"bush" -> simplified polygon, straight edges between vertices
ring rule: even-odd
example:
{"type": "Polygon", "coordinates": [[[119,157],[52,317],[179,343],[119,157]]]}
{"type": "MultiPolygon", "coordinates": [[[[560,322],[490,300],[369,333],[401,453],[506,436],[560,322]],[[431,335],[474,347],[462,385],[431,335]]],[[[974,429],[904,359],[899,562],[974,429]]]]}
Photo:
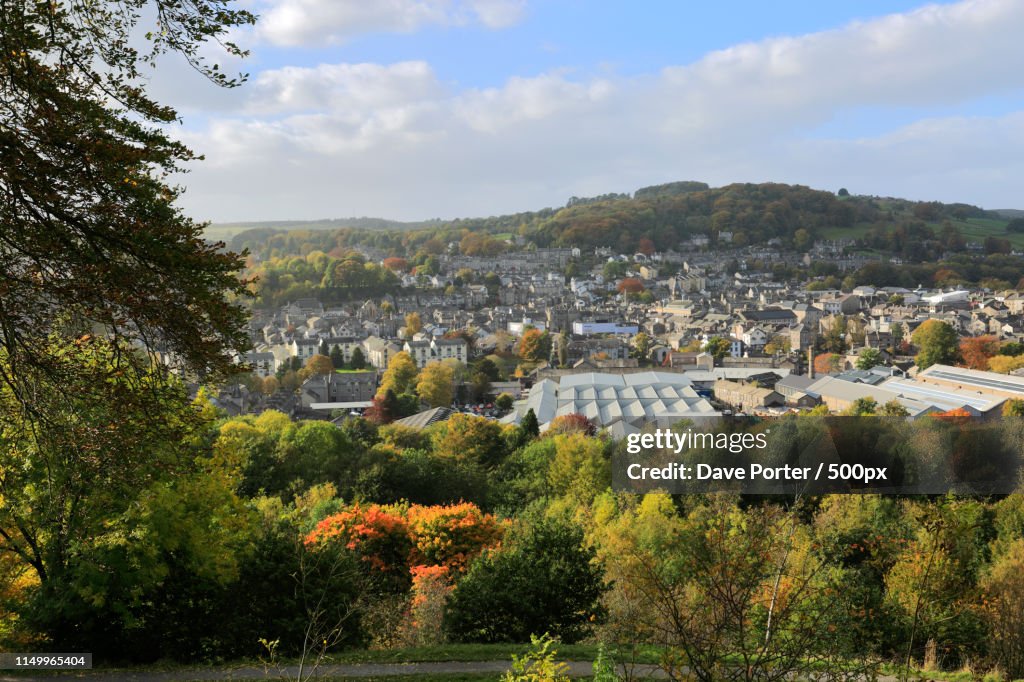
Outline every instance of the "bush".
{"type": "Polygon", "coordinates": [[[603,609],[599,602],[607,588],[603,580],[603,569],[595,563],[595,551],[583,546],[583,532],[579,527],[565,522],[543,520],[512,538],[507,548],[489,553],[474,562],[466,575],[458,584],[449,602],[444,626],[453,639],[469,642],[522,642],[539,633],[549,633],[567,643],[573,643],[588,635],[593,625],[603,619],[603,609]]]}

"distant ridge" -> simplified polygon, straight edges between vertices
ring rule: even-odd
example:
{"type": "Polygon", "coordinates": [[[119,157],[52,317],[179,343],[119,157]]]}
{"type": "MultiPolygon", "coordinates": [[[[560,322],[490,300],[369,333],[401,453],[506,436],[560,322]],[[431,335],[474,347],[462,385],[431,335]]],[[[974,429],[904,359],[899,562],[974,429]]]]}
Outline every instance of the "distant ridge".
{"type": "Polygon", "coordinates": [[[421,229],[430,227],[445,222],[438,219],[422,221],[411,221],[407,222],[371,217],[351,217],[314,220],[254,221],[245,221],[222,223],[214,223],[210,226],[215,229],[232,229],[237,230],[258,229],[297,230],[299,229],[324,230],[347,228],[374,230],[397,229],[421,229]]]}
{"type": "MultiPolygon", "coordinates": [[[[527,240],[537,247],[609,247],[621,253],[675,248],[681,243],[740,246],[772,243],[802,250],[821,239],[859,240],[864,248],[896,253],[909,260],[936,258],[948,250],[961,251],[971,248],[996,253],[1024,250],[1024,232],[1007,229],[1009,220],[1024,216],[1024,210],[1008,209],[995,211],[964,203],[948,203],[873,196],[780,183],[736,183],[715,188],[698,181],[687,180],[643,187],[632,193],[611,193],[588,197],[570,197],[564,205],[504,215],[405,222],[372,217],[222,223],[208,227],[206,237],[212,241],[224,241],[232,250],[256,252],[265,244],[282,242],[278,235],[290,233],[289,239],[311,239],[327,251],[341,246],[368,245],[383,249],[409,246],[402,235],[417,233],[416,247],[429,240],[435,252],[470,235],[489,235],[492,241],[527,240]]],[[[477,241],[462,248],[492,250],[502,247],[477,241]]]]}

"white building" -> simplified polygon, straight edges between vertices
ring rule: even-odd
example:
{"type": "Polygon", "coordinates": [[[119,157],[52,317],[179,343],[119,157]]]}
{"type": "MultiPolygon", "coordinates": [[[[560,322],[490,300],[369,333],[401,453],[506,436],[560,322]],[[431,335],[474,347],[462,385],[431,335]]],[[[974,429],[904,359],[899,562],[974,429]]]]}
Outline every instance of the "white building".
{"type": "Polygon", "coordinates": [[[656,420],[669,423],[685,418],[718,416],[719,414],[706,399],[697,394],[690,379],[681,374],[662,372],[642,372],[633,374],[582,373],[563,376],[557,380],[545,379],[533,385],[526,399],[516,403],[512,412],[501,421],[517,424],[529,410],[533,410],[543,431],[558,416],[581,413],[601,428],[622,422],[632,428],[656,420]]]}

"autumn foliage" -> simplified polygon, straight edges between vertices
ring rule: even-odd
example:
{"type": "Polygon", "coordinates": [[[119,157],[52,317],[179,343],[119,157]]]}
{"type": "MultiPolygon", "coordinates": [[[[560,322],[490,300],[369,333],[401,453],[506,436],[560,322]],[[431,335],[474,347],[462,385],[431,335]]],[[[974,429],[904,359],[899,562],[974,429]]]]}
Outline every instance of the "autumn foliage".
{"type": "Polygon", "coordinates": [[[642,293],[645,289],[643,284],[638,278],[623,278],[617,286],[617,292],[622,293],[630,294],[633,293],[642,293]]]}
{"type": "Polygon", "coordinates": [[[413,545],[407,522],[395,508],[376,504],[363,507],[357,504],[347,510],[330,516],[321,521],[305,538],[306,547],[315,547],[329,543],[342,543],[346,549],[355,552],[372,570],[390,574],[408,571],[408,557],[413,545]]]}
{"type": "Polygon", "coordinates": [[[493,515],[483,513],[476,505],[469,503],[460,503],[443,506],[425,506],[415,505],[409,508],[406,516],[412,540],[414,545],[410,563],[416,565],[441,566],[454,572],[463,572],[469,562],[486,548],[495,546],[502,537],[503,527],[493,515]]]}
{"type": "Polygon", "coordinates": [[[989,365],[989,359],[999,353],[1001,343],[997,337],[993,335],[984,336],[962,339],[959,347],[963,365],[971,369],[980,370],[987,370],[989,365]]]}
{"type": "Polygon", "coordinates": [[[404,272],[408,270],[408,262],[405,258],[397,257],[391,257],[383,259],[382,264],[387,269],[396,272],[404,272]]]}
{"type": "Polygon", "coordinates": [[[970,421],[973,416],[971,412],[962,407],[949,410],[931,415],[934,418],[947,422],[955,424],[964,424],[970,421]]]}
{"type": "Polygon", "coordinates": [[[363,507],[358,504],[324,519],[305,538],[305,546],[314,548],[329,543],[342,543],[345,548],[356,553],[373,570],[383,573],[409,573],[413,578],[430,572],[427,568],[432,568],[435,574],[442,569],[445,575],[461,573],[473,559],[486,549],[497,546],[503,534],[503,526],[493,515],[484,513],[474,504],[462,502],[457,504],[428,506],[412,505],[407,507],[374,505],[363,507]]]}
{"type": "Polygon", "coordinates": [[[596,426],[585,415],[578,413],[573,413],[562,415],[553,419],[547,431],[547,435],[571,434],[578,433],[591,436],[596,435],[596,426]]]}
{"type": "Polygon", "coordinates": [[[814,370],[816,374],[827,374],[839,372],[841,368],[842,358],[839,354],[832,353],[817,354],[814,358],[814,370]]]}

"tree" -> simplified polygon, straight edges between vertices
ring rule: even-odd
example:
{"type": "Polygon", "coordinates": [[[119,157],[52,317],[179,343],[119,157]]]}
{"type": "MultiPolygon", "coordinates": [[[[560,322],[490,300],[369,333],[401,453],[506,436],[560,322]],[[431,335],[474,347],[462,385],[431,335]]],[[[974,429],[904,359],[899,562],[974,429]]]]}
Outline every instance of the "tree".
{"type": "Polygon", "coordinates": [[[791,342],[789,336],[784,334],[775,334],[772,338],[764,347],[764,352],[769,355],[782,354],[786,354],[790,352],[791,348],[791,342]]]}
{"type": "Polygon", "coordinates": [[[375,504],[364,507],[357,504],[350,508],[324,518],[304,539],[305,545],[310,548],[334,545],[344,547],[357,555],[365,572],[381,581],[389,590],[401,591],[410,585],[409,559],[413,546],[407,523],[397,509],[375,504]]]}
{"type": "Polygon", "coordinates": [[[849,416],[866,416],[876,414],[878,407],[877,401],[871,397],[862,397],[855,400],[845,414],[849,416]]]}
{"type": "Polygon", "coordinates": [[[487,549],[498,544],[505,529],[495,516],[484,513],[473,503],[462,502],[457,504],[433,506],[412,505],[405,514],[413,541],[413,547],[410,563],[414,565],[438,565],[446,567],[453,574],[463,573],[474,559],[487,549]]]}
{"type": "Polygon", "coordinates": [[[444,623],[445,629],[462,642],[523,642],[535,633],[549,633],[567,643],[574,643],[585,637],[605,615],[599,601],[607,588],[603,580],[603,571],[596,562],[594,550],[584,546],[584,534],[578,527],[564,521],[540,520],[518,530],[502,549],[486,554],[473,563],[465,577],[458,584],[450,600],[444,623]]]}
{"type": "Polygon", "coordinates": [[[1024,343],[1016,342],[1008,342],[1003,344],[999,351],[1000,355],[1015,357],[1017,356],[1024,355],[1024,343]]]}
{"type": "Polygon", "coordinates": [[[990,633],[992,651],[997,662],[1012,679],[1024,676],[1024,630],[1019,626],[1024,620],[1024,540],[1016,540],[1003,555],[997,558],[982,578],[981,585],[985,595],[982,612],[990,633]]]}
{"type": "MultiPolygon", "coordinates": [[[[242,302],[247,284],[235,275],[244,265],[243,258],[203,239],[203,225],[190,220],[176,203],[180,190],[166,181],[197,156],[172,138],[168,126],[179,119],[176,110],[156,102],[146,93],[143,71],[160,53],[175,52],[214,83],[231,88],[243,80],[229,78],[203,58],[207,41],[220,44],[230,55],[243,56],[243,51],[224,38],[231,30],[254,22],[252,13],[229,8],[222,0],[170,1],[122,3],[13,3],[0,7],[0,88],[5,94],[0,119],[0,220],[5,237],[0,245],[0,345],[17,371],[6,371],[0,377],[31,410],[22,380],[31,366],[48,372],[62,366],[50,336],[59,330],[68,338],[94,333],[153,351],[162,351],[185,369],[213,378],[234,370],[233,356],[248,347],[244,326],[247,314],[242,302]],[[158,12],[160,30],[142,36],[142,16],[158,12]]],[[[136,359],[129,353],[111,359],[127,373],[136,359]]]]}
{"type": "Polygon", "coordinates": [[[514,400],[511,394],[503,392],[496,397],[495,404],[498,408],[504,412],[506,412],[512,408],[514,400]]]}
{"type": "Polygon", "coordinates": [[[840,188],[837,193],[837,196],[842,197],[849,197],[850,195],[849,191],[844,187],[845,188],[840,188]]]}
{"type": "Polygon", "coordinates": [[[726,356],[730,354],[731,348],[731,344],[729,340],[719,336],[715,336],[710,338],[704,348],[705,351],[711,354],[716,361],[720,361],[726,356]]]}
{"type": "Polygon", "coordinates": [[[913,333],[912,338],[914,344],[918,349],[918,354],[915,358],[916,363],[922,370],[934,364],[954,364],[957,360],[959,355],[958,346],[958,338],[956,332],[949,324],[937,319],[929,319],[922,323],[913,333]]]}
{"type": "Polygon", "coordinates": [[[388,424],[400,416],[400,407],[398,403],[398,399],[393,389],[387,388],[383,394],[378,392],[372,400],[372,405],[366,410],[365,416],[371,423],[379,425],[388,424]]]}
{"type": "Polygon", "coordinates": [[[603,265],[602,273],[605,280],[614,280],[625,276],[628,270],[628,265],[624,262],[616,260],[610,260],[603,265]]]}
{"type": "Polygon", "coordinates": [[[987,370],[989,359],[999,353],[1001,343],[995,335],[986,335],[977,337],[966,338],[960,341],[959,349],[963,365],[971,369],[980,370],[987,370]]]}
{"type": "Polygon", "coordinates": [[[415,334],[419,333],[422,329],[422,322],[418,312],[411,312],[405,315],[405,335],[407,339],[412,339],[415,334]]]}
{"type": "Polygon", "coordinates": [[[535,328],[531,328],[524,331],[518,345],[518,354],[523,360],[532,361],[539,361],[547,359],[550,354],[551,339],[547,332],[542,332],[535,328]]]}
{"type": "Polygon", "coordinates": [[[633,337],[632,342],[634,352],[634,356],[642,361],[647,360],[652,344],[651,338],[644,332],[640,332],[633,337]]]}
{"type": "Polygon", "coordinates": [[[1010,399],[1005,402],[1002,408],[1002,416],[1007,417],[1020,417],[1024,416],[1024,400],[1020,399],[1010,399]]]}
{"type": "Polygon", "coordinates": [[[408,352],[403,351],[392,356],[382,377],[381,384],[377,391],[377,395],[384,395],[388,390],[392,390],[396,396],[412,392],[418,371],[414,361],[408,352]]]}
{"type": "Polygon", "coordinates": [[[836,373],[841,370],[842,360],[842,356],[835,353],[823,353],[814,356],[814,370],[816,374],[827,374],[836,373]]]}
{"type": "Polygon", "coordinates": [[[361,370],[365,368],[367,363],[364,351],[363,352],[362,347],[357,345],[352,349],[349,365],[352,370],[361,370]]]}
{"type": "Polygon", "coordinates": [[[848,605],[844,603],[841,578],[814,555],[800,529],[797,513],[772,504],[742,509],[725,495],[715,495],[680,514],[667,495],[652,494],[606,523],[599,530],[600,555],[613,585],[608,597],[611,621],[629,633],[642,633],[668,647],[672,654],[663,658],[662,666],[672,679],[723,680],[787,679],[814,675],[813,670],[842,670],[846,675],[851,653],[848,605]]]}
{"type": "MultiPolygon", "coordinates": [[[[123,633],[146,608],[165,579],[172,573],[211,585],[223,585],[235,578],[250,516],[233,491],[240,480],[240,461],[230,453],[212,449],[209,426],[218,415],[201,392],[192,403],[183,384],[159,366],[131,376],[119,367],[119,357],[131,349],[97,338],[68,343],[56,337],[47,353],[62,363],[42,370],[21,366],[22,378],[43,390],[34,396],[36,412],[47,415],[46,429],[25,419],[22,404],[10,386],[0,386],[0,471],[0,545],[5,555],[33,574],[34,587],[20,605],[22,622],[63,648],[102,647],[110,655],[123,640],[106,642],[89,637],[89,632],[123,633]],[[46,386],[50,371],[58,371],[68,382],[59,388],[46,386]],[[145,537],[145,543],[126,540],[145,537]]],[[[0,362],[10,372],[9,358],[2,354],[0,362]]]]}
{"type": "Polygon", "coordinates": [[[391,257],[383,259],[382,263],[383,266],[388,269],[397,272],[406,272],[408,269],[408,262],[405,258],[397,257],[391,257]]]}
{"type": "Polygon", "coordinates": [[[334,369],[334,364],[328,356],[317,353],[308,358],[301,373],[307,378],[316,375],[327,375],[333,373],[334,369]]]}
{"type": "Polygon", "coordinates": [[[532,407],[529,408],[520,421],[519,428],[528,438],[536,438],[540,432],[537,418],[532,407]]]}
{"type": "Polygon", "coordinates": [[[500,371],[494,361],[487,357],[483,357],[473,363],[473,371],[484,375],[488,381],[500,381],[500,371]]]}
{"type": "Polygon", "coordinates": [[[901,347],[904,337],[905,330],[903,325],[897,322],[893,322],[890,331],[893,341],[894,350],[897,350],[901,347]]]}
{"type": "Polygon", "coordinates": [[[1018,356],[1012,357],[1004,355],[997,355],[990,358],[988,362],[988,369],[993,372],[1004,374],[1008,374],[1016,370],[1024,367],[1024,356],[1018,356]]]}
{"type": "Polygon", "coordinates": [[[621,294],[639,294],[645,290],[643,283],[638,278],[624,278],[617,284],[617,291],[621,294]]]}
{"type": "Polygon", "coordinates": [[[905,407],[895,399],[892,399],[881,406],[878,411],[878,414],[882,416],[895,417],[906,417],[910,414],[906,407],[905,407]]]}
{"type": "Polygon", "coordinates": [[[877,349],[868,347],[861,350],[856,361],[856,368],[862,370],[869,370],[876,366],[882,364],[881,358],[881,354],[877,349]]]}
{"type": "Polygon", "coordinates": [[[557,359],[559,367],[565,367],[568,363],[568,340],[566,334],[563,332],[558,334],[556,350],[557,354],[557,359]]]}
{"type": "Polygon", "coordinates": [[[261,390],[263,394],[268,396],[272,395],[278,391],[280,387],[280,384],[277,378],[273,376],[268,376],[263,379],[261,390]]]}
{"type": "Polygon", "coordinates": [[[416,387],[416,391],[420,398],[431,407],[445,407],[451,405],[454,395],[454,373],[451,367],[441,362],[433,362],[426,365],[419,375],[416,387]]]}
{"type": "Polygon", "coordinates": [[[470,401],[483,401],[490,393],[492,389],[491,382],[486,373],[477,371],[473,373],[470,379],[469,393],[470,401]]]}
{"type": "Polygon", "coordinates": [[[505,446],[500,425],[494,421],[473,415],[457,413],[453,415],[443,424],[443,428],[436,433],[435,452],[443,456],[489,466],[495,464],[503,457],[505,446]]]}
{"type": "Polygon", "coordinates": [[[552,420],[549,426],[548,433],[552,435],[581,433],[585,435],[592,436],[596,435],[596,426],[585,415],[577,413],[572,413],[559,416],[552,420]]]}
{"type": "Polygon", "coordinates": [[[329,356],[333,366],[336,369],[342,369],[345,365],[344,355],[339,345],[334,345],[331,349],[329,356]]]}

